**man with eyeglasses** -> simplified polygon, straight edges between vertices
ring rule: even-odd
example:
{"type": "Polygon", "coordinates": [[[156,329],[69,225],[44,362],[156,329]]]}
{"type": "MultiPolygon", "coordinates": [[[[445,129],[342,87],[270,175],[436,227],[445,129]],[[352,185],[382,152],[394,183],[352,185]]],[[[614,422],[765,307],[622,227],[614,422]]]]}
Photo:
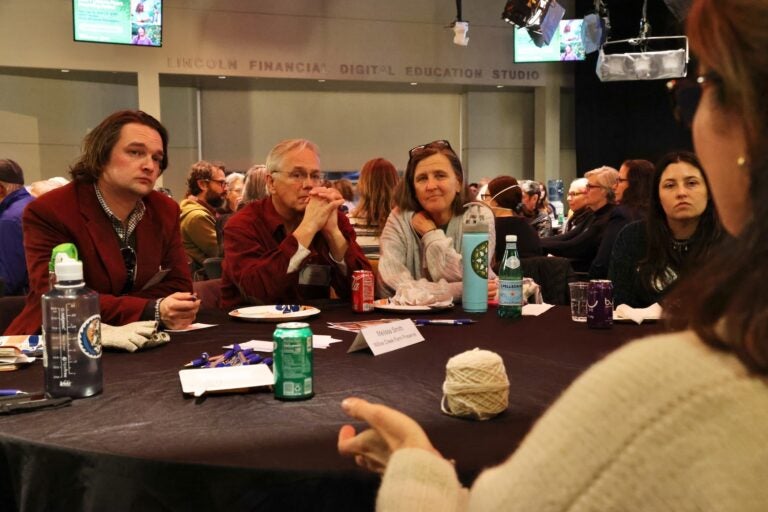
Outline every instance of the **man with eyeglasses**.
{"type": "Polygon", "coordinates": [[[296,303],[309,299],[328,298],[331,286],[340,298],[350,298],[351,274],[356,270],[370,270],[370,265],[355,240],[355,233],[346,216],[339,208],[345,201],[337,190],[320,186],[324,178],[320,170],[319,151],[315,143],[302,139],[293,139],[280,142],[271,150],[266,160],[268,197],[251,202],[230,218],[225,227],[222,287],[222,307],[229,308],[245,303],[259,304],[296,303]]]}
{"type": "Polygon", "coordinates": [[[219,167],[209,162],[201,160],[192,165],[187,178],[187,198],[180,203],[181,212],[180,221],[180,226],[183,245],[187,255],[193,262],[196,270],[202,269],[204,259],[220,256],[220,249],[217,234],[217,222],[216,209],[222,206],[226,202],[227,189],[224,171],[219,167]]]}
{"type": "Polygon", "coordinates": [[[41,295],[50,289],[48,267],[53,247],[63,243],[73,243],[83,264],[85,284],[99,293],[102,323],[118,326],[141,320],[157,320],[167,328],[177,329],[184,328],[194,321],[200,302],[193,296],[190,275],[179,232],[179,207],[173,200],[154,190],[156,181],[167,165],[168,132],[157,120],[143,111],[117,111],[105,119],[85,136],[83,153],[70,170],[73,181],[42,196],[29,204],[23,216],[24,241],[30,280],[30,291],[23,311],[6,330],[5,334],[32,334],[40,331],[42,321],[41,295]]]}

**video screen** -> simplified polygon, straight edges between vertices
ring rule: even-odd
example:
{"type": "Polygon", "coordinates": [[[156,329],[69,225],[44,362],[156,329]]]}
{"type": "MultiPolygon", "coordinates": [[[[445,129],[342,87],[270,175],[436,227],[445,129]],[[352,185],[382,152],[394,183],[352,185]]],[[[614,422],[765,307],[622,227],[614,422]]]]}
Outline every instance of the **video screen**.
{"type": "Polygon", "coordinates": [[[162,0],[73,0],[73,13],[74,41],[157,47],[162,46],[162,0]]]}
{"type": "Polygon", "coordinates": [[[553,36],[549,45],[541,47],[536,46],[526,29],[515,27],[514,32],[514,63],[535,62],[580,61],[585,60],[585,52],[582,37],[582,19],[572,19],[570,20],[560,20],[558,29],[553,36]]]}

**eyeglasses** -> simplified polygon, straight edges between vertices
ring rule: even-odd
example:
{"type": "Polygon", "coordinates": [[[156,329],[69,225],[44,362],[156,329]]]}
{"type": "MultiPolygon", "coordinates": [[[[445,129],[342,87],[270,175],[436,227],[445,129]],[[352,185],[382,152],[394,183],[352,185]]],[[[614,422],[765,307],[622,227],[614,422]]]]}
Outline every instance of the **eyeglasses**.
{"type": "Polygon", "coordinates": [[[588,184],[584,186],[589,190],[595,189],[599,189],[604,188],[600,185],[588,184]]]}
{"type": "Polygon", "coordinates": [[[277,174],[275,173],[284,174],[288,180],[298,183],[303,183],[307,180],[310,180],[313,184],[318,184],[324,181],[325,177],[323,173],[319,172],[306,173],[302,171],[296,170],[290,171],[273,171],[272,174],[277,174]]]}
{"type": "Polygon", "coordinates": [[[617,184],[618,183],[628,182],[629,180],[630,179],[626,178],[617,177],[616,180],[617,184]]]}
{"type": "Polygon", "coordinates": [[[710,71],[702,75],[698,76],[695,80],[687,79],[678,80],[673,83],[671,87],[671,92],[673,93],[674,111],[678,120],[688,127],[692,126],[693,119],[701,99],[704,86],[707,84],[714,85],[722,85],[722,79],[716,72],[710,71]]]}
{"type": "Polygon", "coordinates": [[[217,180],[215,179],[206,179],[205,181],[217,183],[221,186],[224,187],[226,187],[226,179],[217,180]]]}
{"type": "Polygon", "coordinates": [[[425,150],[430,149],[448,149],[455,153],[452,148],[450,144],[447,140],[437,140],[426,144],[420,145],[414,147],[409,150],[409,158],[412,158],[420,156],[425,153],[425,150]]]}
{"type": "Polygon", "coordinates": [[[492,198],[493,197],[492,194],[486,193],[480,195],[482,200],[487,200],[492,198]]]}
{"type": "Polygon", "coordinates": [[[137,260],[135,250],[129,246],[123,246],[120,251],[126,270],[126,280],[121,294],[127,294],[133,287],[135,277],[137,260]]]}
{"type": "Polygon", "coordinates": [[[584,192],[568,192],[567,196],[570,197],[574,197],[578,196],[583,195],[586,193],[584,192]]]}

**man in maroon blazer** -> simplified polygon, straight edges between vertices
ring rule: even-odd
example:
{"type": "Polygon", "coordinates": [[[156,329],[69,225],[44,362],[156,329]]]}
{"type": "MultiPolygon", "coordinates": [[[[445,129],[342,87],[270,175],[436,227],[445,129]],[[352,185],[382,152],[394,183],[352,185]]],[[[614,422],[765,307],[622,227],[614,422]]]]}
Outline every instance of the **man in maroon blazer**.
{"type": "Polygon", "coordinates": [[[83,267],[85,284],[100,293],[101,319],[106,324],[121,325],[135,321],[156,319],[168,328],[184,328],[194,321],[200,303],[192,294],[192,283],[179,232],[179,207],[173,200],[154,190],[155,181],[167,166],[168,132],[155,118],[141,111],[119,111],[108,117],[89,133],[84,142],[84,152],[71,169],[73,182],[46,194],[30,204],[23,216],[24,242],[30,281],[30,291],[23,311],[6,330],[5,334],[30,334],[41,331],[41,295],[49,290],[48,267],[52,249],[59,244],[69,242],[76,244],[83,267]]]}
{"type": "Polygon", "coordinates": [[[225,226],[222,286],[222,307],[231,308],[243,303],[272,304],[298,303],[307,299],[328,298],[331,286],[340,298],[351,297],[351,275],[354,270],[371,270],[370,265],[355,239],[355,232],[345,214],[338,209],[345,201],[337,190],[320,186],[323,180],[317,146],[310,141],[302,139],[284,140],[273,148],[267,158],[267,188],[270,195],[263,199],[250,203],[232,216],[225,226]]]}

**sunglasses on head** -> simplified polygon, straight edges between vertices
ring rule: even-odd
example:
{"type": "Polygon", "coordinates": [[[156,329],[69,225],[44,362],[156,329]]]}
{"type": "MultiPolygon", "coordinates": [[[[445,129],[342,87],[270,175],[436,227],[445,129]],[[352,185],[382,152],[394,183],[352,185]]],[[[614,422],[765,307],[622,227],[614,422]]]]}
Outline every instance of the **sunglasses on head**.
{"type": "Polygon", "coordinates": [[[425,153],[426,150],[431,149],[448,149],[455,153],[452,148],[450,144],[447,140],[438,140],[425,144],[419,145],[414,147],[409,150],[409,158],[417,157],[425,153]]]}
{"type": "Polygon", "coordinates": [[[688,127],[692,126],[693,119],[701,99],[704,87],[708,85],[718,85],[722,84],[722,78],[716,73],[711,71],[692,79],[684,79],[675,81],[671,88],[673,95],[675,113],[681,123],[688,127]]]}

